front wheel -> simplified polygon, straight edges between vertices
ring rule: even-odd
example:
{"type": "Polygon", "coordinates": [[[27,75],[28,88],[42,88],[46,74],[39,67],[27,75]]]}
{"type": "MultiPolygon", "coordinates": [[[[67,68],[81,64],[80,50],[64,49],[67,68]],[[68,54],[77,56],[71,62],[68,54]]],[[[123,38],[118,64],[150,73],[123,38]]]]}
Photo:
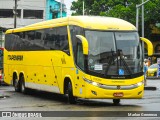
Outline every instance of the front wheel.
{"type": "Polygon", "coordinates": [[[155,71],[154,76],[157,76],[157,72],[156,73],[155,71]]]}
{"type": "Polygon", "coordinates": [[[76,104],[77,100],[77,98],[73,96],[73,91],[71,82],[69,82],[68,85],[68,100],[70,104],[76,104]]]}

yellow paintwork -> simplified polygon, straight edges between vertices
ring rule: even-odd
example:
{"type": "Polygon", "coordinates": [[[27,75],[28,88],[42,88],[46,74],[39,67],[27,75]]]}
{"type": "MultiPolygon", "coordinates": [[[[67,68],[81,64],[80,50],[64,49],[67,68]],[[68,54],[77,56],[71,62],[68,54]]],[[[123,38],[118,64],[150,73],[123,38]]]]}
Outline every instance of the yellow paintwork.
{"type": "MultiPolygon", "coordinates": [[[[93,99],[100,98],[111,98],[109,99],[117,98],[124,99],[135,98],[139,99],[137,98],[142,98],[142,97],[144,93],[144,84],[141,86],[137,88],[129,90],[117,90],[119,89],[115,90],[103,89],[96,86],[90,85],[92,84],[85,83],[86,92],[84,93],[86,93],[85,98],[95,98],[93,99]],[[115,93],[116,92],[123,92],[124,94],[124,96],[122,97],[113,97],[113,93],[115,93]],[[91,92],[94,91],[98,94],[96,95],[95,95],[91,92]],[[140,92],[141,92],[141,94],[137,94],[140,92]]],[[[114,79],[110,80],[108,80],[101,78],[93,76],[89,77],[91,76],[88,76],[84,77],[93,81],[97,82],[101,84],[110,85],[121,86],[125,86],[135,84],[144,80],[144,76],[142,76],[137,78],[131,79],[133,80],[128,79],[122,80],[124,79],[118,80],[114,79]]]]}
{"type": "Polygon", "coordinates": [[[143,41],[147,44],[148,50],[148,56],[152,56],[153,54],[153,44],[149,41],[151,40],[145,39],[147,38],[140,37],[142,41],[143,41]]]}
{"type": "Polygon", "coordinates": [[[49,28],[61,26],[68,25],[76,25],[80,26],[84,28],[92,29],[109,30],[136,30],[135,26],[134,26],[130,23],[121,19],[109,17],[105,17],[91,16],[69,16],[71,17],[67,17],[55,19],[42,22],[37,23],[35,24],[29,25],[25,27],[15,29],[11,29],[6,31],[6,35],[8,33],[16,32],[20,32],[28,30],[32,30],[45,28],[49,28]]]}
{"type": "MultiPolygon", "coordinates": [[[[144,85],[141,86],[135,89],[127,90],[109,90],[96,87],[84,81],[83,77],[88,79],[102,84],[118,86],[119,85],[123,86],[135,84],[144,80],[144,76],[132,79],[122,79],[120,80],[116,79],[114,80],[101,78],[94,76],[89,75],[85,73],[78,68],[77,67],[74,62],[73,53],[69,28],[69,25],[76,25],[80,26],[84,28],[95,30],[97,29],[101,30],[118,31],[118,30],[123,31],[136,31],[136,27],[126,21],[117,18],[105,17],[78,16],[71,16],[69,17],[56,19],[42,22],[30,25],[25,27],[14,29],[7,30],[6,34],[17,32],[47,28],[52,28],[67,25],[68,31],[68,36],[70,52],[70,57],[65,53],[61,51],[52,50],[48,51],[18,51],[10,52],[4,49],[4,81],[9,84],[12,84],[13,74],[15,72],[19,78],[20,73],[24,73],[24,78],[26,83],[32,83],[36,86],[27,86],[32,88],[32,87],[41,86],[46,85],[43,87],[49,86],[50,88],[55,87],[59,89],[59,93],[62,94],[64,93],[64,82],[65,78],[69,78],[71,80],[73,88],[73,94],[78,97],[85,98],[109,98],[116,99],[113,95],[114,92],[120,91],[124,93],[124,97],[119,98],[141,98],[143,95],[144,85]],[[9,60],[7,55],[23,55],[23,60],[19,61],[9,60]],[[97,96],[92,94],[91,90],[97,91],[97,96]],[[61,63],[65,60],[65,64],[61,63]],[[139,91],[142,93],[138,95],[139,91]]],[[[85,40],[83,37],[82,41],[84,49],[84,54],[88,55],[88,42],[85,42],[85,40]]],[[[47,90],[46,91],[54,92],[56,91],[47,90]]],[[[43,90],[45,89],[40,88],[43,90]]]]}
{"type": "Polygon", "coordinates": [[[141,86],[137,88],[130,90],[112,90],[102,89],[92,85],[88,84],[86,84],[86,92],[87,90],[85,98],[100,99],[104,99],[106,98],[111,99],[115,98],[113,99],[139,99],[143,97],[144,91],[144,85],[141,86]],[[121,92],[125,95],[122,97],[113,97],[113,94],[117,92],[117,93],[119,92],[121,92]],[[95,95],[91,92],[93,91],[97,93],[97,95],[95,95]]]}

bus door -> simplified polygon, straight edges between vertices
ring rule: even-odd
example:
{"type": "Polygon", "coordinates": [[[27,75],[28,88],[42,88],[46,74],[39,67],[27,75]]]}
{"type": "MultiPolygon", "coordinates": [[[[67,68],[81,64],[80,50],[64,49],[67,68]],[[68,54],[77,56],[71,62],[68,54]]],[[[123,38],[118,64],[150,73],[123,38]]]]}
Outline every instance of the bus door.
{"type": "Polygon", "coordinates": [[[76,76],[75,81],[76,91],[79,96],[81,97],[85,97],[85,85],[83,84],[85,84],[83,79],[84,75],[84,72],[83,72],[85,68],[84,61],[84,56],[83,52],[82,45],[81,41],[78,41],[77,44],[76,48],[77,46],[76,52],[77,50],[76,55],[76,63],[77,67],[75,72],[76,72],[75,78],[76,76]]]}

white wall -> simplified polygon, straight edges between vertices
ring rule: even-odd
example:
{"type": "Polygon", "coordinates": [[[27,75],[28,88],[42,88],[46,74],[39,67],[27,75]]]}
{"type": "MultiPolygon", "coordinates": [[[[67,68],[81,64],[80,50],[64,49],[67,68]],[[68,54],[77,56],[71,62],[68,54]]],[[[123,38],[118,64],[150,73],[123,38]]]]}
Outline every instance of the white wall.
{"type": "MultiPolygon", "coordinates": [[[[18,5],[17,9],[21,9],[21,18],[17,18],[17,27],[21,27],[23,26],[32,24],[38,22],[45,20],[45,15],[46,11],[45,13],[46,7],[46,0],[16,0],[18,1],[17,4],[18,5]],[[44,10],[43,15],[43,19],[23,19],[23,9],[41,10],[44,10]]],[[[14,18],[0,18],[0,26],[2,27],[9,28],[13,28],[14,26],[14,18]]],[[[15,1],[13,0],[0,0],[0,9],[13,9],[13,8],[15,5],[15,1]]]]}

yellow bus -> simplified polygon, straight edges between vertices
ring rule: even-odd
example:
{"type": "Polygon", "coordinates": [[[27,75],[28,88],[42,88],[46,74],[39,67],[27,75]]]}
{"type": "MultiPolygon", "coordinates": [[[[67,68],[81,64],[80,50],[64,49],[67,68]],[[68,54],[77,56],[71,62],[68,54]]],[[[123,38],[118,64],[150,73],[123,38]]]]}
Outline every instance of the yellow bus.
{"type": "Polygon", "coordinates": [[[20,28],[7,30],[5,37],[4,62],[4,79],[7,84],[13,85],[16,91],[24,93],[29,89],[33,89],[69,95],[68,96],[69,103],[76,104],[77,98],[94,99],[113,99],[113,103],[118,104],[121,99],[137,99],[142,98],[144,91],[143,57],[143,50],[141,46],[143,40],[148,46],[148,55],[152,55],[153,51],[153,47],[150,41],[144,38],[140,39],[136,29],[133,25],[126,21],[117,18],[92,16],[69,16],[71,17],[60,18],[46,21],[30,25],[20,28]]]}

